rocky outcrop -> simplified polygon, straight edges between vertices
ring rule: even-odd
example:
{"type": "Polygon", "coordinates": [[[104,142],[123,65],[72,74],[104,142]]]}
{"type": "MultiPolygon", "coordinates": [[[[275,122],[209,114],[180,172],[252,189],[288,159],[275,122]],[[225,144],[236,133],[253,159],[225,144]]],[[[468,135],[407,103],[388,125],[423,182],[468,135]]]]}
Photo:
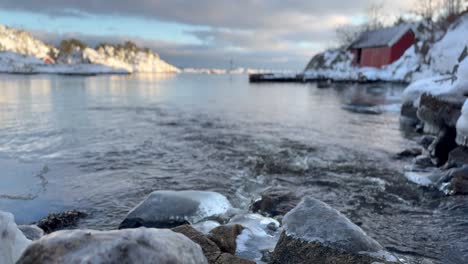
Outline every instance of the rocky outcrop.
{"type": "Polygon", "coordinates": [[[423,94],[420,100],[420,104],[417,113],[418,118],[424,122],[424,129],[426,133],[437,134],[448,128],[455,128],[458,120],[461,114],[461,110],[466,97],[449,94],[445,94],[436,96],[428,94],[423,94]]]}
{"type": "Polygon", "coordinates": [[[32,241],[28,240],[17,226],[14,220],[14,216],[12,214],[0,211],[0,264],[14,264],[20,257],[22,253],[27,247],[32,241]]]}
{"type": "Polygon", "coordinates": [[[131,210],[120,225],[119,229],[130,228],[137,228],[142,226],[146,227],[161,228],[171,228],[186,224],[194,224],[200,222],[209,218],[219,216],[227,213],[231,206],[226,197],[218,193],[213,192],[193,191],[155,191],[148,196],[148,198],[131,210]]]}
{"type": "Polygon", "coordinates": [[[70,231],[59,231],[45,237],[40,240],[35,242],[28,247],[19,260],[18,264],[78,263],[90,263],[99,264],[110,263],[171,264],[175,263],[186,264],[199,264],[208,263],[199,245],[193,242],[185,236],[169,230],[163,230],[140,228],[131,230],[107,231],[78,230],[70,231]]]}
{"type": "Polygon", "coordinates": [[[233,231],[233,229],[226,227],[223,231],[219,230],[214,234],[213,234],[208,237],[204,235],[200,232],[196,230],[190,225],[184,225],[171,229],[175,232],[183,234],[201,247],[205,256],[210,264],[254,264],[255,262],[249,260],[243,259],[233,255],[232,250],[232,245],[230,246],[231,248],[224,246],[232,243],[233,238],[235,243],[235,237],[231,236],[224,237],[222,243],[218,235],[230,229],[233,231]],[[218,243],[215,243],[213,240],[209,239],[214,237],[217,239],[218,243]],[[221,249],[218,245],[219,242],[223,247],[221,249]]]}
{"type": "Polygon", "coordinates": [[[273,253],[271,264],[290,263],[302,264],[311,263],[323,263],[358,264],[366,263],[370,264],[375,262],[384,263],[397,263],[397,259],[389,253],[377,242],[365,234],[364,231],[339,212],[321,201],[307,197],[295,208],[286,215],[283,221],[284,230],[273,253]]]}
{"type": "Polygon", "coordinates": [[[286,188],[280,187],[272,187],[267,189],[260,194],[260,198],[253,203],[250,208],[253,212],[262,214],[266,216],[273,217],[280,215],[284,215],[294,208],[300,201],[299,197],[292,191],[286,188]]]}
{"type": "Polygon", "coordinates": [[[71,210],[66,212],[49,214],[48,216],[38,222],[37,225],[38,227],[48,234],[56,231],[74,227],[76,227],[79,220],[87,216],[86,213],[75,210],[71,210]]]}

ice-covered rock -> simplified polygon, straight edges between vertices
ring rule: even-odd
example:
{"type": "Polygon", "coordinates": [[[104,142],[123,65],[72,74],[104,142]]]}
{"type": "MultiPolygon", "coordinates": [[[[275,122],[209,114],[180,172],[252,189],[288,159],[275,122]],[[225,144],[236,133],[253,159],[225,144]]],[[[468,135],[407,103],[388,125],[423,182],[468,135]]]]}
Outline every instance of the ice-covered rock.
{"type": "Polygon", "coordinates": [[[140,226],[162,228],[170,228],[185,224],[195,224],[211,217],[220,216],[227,213],[231,206],[226,197],[218,193],[201,191],[155,191],[148,196],[148,198],[131,210],[119,227],[120,228],[135,228],[140,226]]]}
{"type": "Polygon", "coordinates": [[[139,229],[111,231],[75,230],[59,231],[51,234],[33,243],[28,247],[17,263],[20,264],[71,263],[69,264],[88,263],[102,264],[107,263],[155,263],[168,264],[175,263],[198,264],[208,263],[200,247],[189,239],[182,235],[169,230],[164,230],[140,228],[139,229]]]}
{"type": "Polygon", "coordinates": [[[247,214],[243,215],[238,215],[232,218],[229,223],[231,225],[238,224],[244,227],[244,229],[240,235],[236,239],[237,244],[236,255],[249,259],[259,260],[263,257],[263,253],[269,251],[273,250],[279,238],[280,231],[279,229],[280,225],[278,221],[274,219],[262,216],[258,214],[247,214]]]}
{"type": "Polygon", "coordinates": [[[32,241],[28,240],[15,223],[14,218],[12,214],[0,211],[0,264],[14,264],[20,257],[23,252],[28,246],[32,241]]]}
{"type": "Polygon", "coordinates": [[[458,145],[464,146],[468,146],[468,101],[465,101],[461,113],[462,113],[458,121],[456,126],[457,132],[456,143],[457,141],[458,145]]]}
{"type": "Polygon", "coordinates": [[[398,262],[396,258],[389,253],[377,242],[365,234],[364,231],[339,212],[321,201],[308,197],[306,197],[298,206],[287,214],[283,220],[284,231],[274,251],[271,264],[286,263],[353,263],[398,262]]]}
{"type": "Polygon", "coordinates": [[[21,231],[26,237],[28,239],[33,241],[39,239],[45,235],[44,230],[35,225],[21,225],[17,227],[21,230],[21,231]]]}
{"type": "Polygon", "coordinates": [[[207,220],[207,221],[200,222],[193,225],[194,228],[200,232],[206,235],[207,234],[212,230],[221,225],[219,222],[211,220],[207,220]]]}

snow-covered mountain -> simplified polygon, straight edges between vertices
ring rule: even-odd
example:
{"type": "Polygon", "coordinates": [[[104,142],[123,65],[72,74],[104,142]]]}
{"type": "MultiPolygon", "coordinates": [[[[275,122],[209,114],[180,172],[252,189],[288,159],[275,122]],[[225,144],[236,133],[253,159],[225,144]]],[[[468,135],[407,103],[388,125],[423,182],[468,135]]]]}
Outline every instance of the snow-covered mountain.
{"type": "Polygon", "coordinates": [[[180,70],[161,59],[158,54],[148,49],[140,49],[135,44],[128,42],[123,45],[100,45],[97,49],[81,46],[73,46],[73,41],[65,50],[63,47],[57,48],[47,44],[35,38],[27,32],[20,30],[0,25],[0,72],[19,73],[54,73],[77,74],[90,74],[113,73],[117,74],[142,72],[149,73],[175,73],[180,72],[180,70]]]}

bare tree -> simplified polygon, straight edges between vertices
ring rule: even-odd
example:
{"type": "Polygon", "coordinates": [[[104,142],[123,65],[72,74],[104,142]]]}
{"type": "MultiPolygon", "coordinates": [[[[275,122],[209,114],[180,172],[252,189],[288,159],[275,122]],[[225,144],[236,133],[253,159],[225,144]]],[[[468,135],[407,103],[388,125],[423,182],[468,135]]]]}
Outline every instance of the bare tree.
{"type": "Polygon", "coordinates": [[[414,6],[413,13],[427,20],[432,21],[434,20],[437,14],[441,7],[441,0],[414,0],[414,6]]]}
{"type": "Polygon", "coordinates": [[[462,11],[463,7],[463,0],[443,0],[443,7],[447,17],[450,17],[458,15],[462,11]]]}
{"type": "Polygon", "coordinates": [[[351,45],[359,36],[363,31],[363,27],[361,26],[347,25],[342,25],[338,27],[337,27],[335,31],[338,43],[340,47],[347,47],[351,45]]]}
{"type": "Polygon", "coordinates": [[[385,10],[385,5],[383,1],[375,1],[368,7],[366,11],[367,20],[366,30],[373,30],[381,28],[384,26],[385,10]]]}

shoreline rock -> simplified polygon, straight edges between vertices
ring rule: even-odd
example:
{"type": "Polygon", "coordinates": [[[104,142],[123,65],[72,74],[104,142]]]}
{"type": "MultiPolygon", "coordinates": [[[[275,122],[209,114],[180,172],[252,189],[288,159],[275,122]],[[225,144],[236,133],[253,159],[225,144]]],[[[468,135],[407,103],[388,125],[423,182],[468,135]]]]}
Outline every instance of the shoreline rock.
{"type": "Polygon", "coordinates": [[[28,240],[18,227],[14,220],[14,216],[10,213],[0,211],[0,263],[5,264],[14,264],[20,257],[24,250],[28,247],[31,242],[32,241],[28,240]]]}
{"type": "Polygon", "coordinates": [[[37,226],[41,229],[47,234],[72,227],[76,227],[77,224],[80,219],[86,217],[87,215],[86,213],[75,210],[70,210],[72,211],[68,211],[60,213],[52,213],[43,219],[37,222],[37,226]]]}
{"type": "Polygon", "coordinates": [[[271,264],[290,263],[304,264],[309,263],[326,263],[355,264],[380,262],[383,263],[398,263],[398,260],[384,249],[379,243],[366,235],[364,231],[339,212],[328,205],[320,201],[310,197],[306,197],[300,204],[285,216],[283,222],[284,231],[281,236],[273,253],[271,264]]]}
{"type": "Polygon", "coordinates": [[[146,199],[130,211],[119,226],[119,229],[136,228],[140,227],[157,228],[171,228],[187,224],[195,224],[204,220],[226,214],[231,207],[230,203],[225,196],[215,192],[195,191],[154,191],[146,199]]]}

